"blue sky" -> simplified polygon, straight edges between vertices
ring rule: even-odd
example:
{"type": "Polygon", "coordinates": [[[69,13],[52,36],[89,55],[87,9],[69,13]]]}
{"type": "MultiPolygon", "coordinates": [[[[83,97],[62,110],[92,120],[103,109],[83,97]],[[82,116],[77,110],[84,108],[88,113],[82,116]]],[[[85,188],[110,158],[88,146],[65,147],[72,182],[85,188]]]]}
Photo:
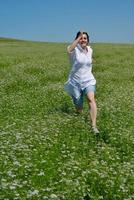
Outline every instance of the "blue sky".
{"type": "Polygon", "coordinates": [[[14,38],[37,41],[60,42],[71,42],[74,38],[77,31],[82,30],[89,32],[91,42],[101,42],[124,43],[130,43],[134,44],[134,0],[0,0],[0,37],[7,37],[14,38]]]}

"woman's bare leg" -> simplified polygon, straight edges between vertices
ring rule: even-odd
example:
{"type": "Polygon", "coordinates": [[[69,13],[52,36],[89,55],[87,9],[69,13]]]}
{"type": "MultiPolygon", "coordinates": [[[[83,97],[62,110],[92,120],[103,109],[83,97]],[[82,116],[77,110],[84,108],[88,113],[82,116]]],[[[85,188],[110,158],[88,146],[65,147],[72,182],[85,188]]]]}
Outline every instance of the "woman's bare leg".
{"type": "Polygon", "coordinates": [[[94,92],[88,92],[87,94],[87,98],[90,111],[91,122],[93,127],[96,127],[96,122],[97,112],[97,108],[94,96],[94,92]]]}

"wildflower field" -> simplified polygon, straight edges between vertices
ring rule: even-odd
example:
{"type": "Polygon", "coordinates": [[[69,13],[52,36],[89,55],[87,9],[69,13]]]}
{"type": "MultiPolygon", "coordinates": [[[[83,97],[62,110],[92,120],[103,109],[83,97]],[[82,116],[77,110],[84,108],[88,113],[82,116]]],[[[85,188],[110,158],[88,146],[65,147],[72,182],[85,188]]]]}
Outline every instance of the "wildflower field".
{"type": "Polygon", "coordinates": [[[68,44],[62,43],[50,43],[23,41],[1,38],[0,41],[0,200],[72,200],[134,200],[134,45],[120,44],[92,44],[94,55],[93,73],[97,81],[97,87],[96,98],[98,110],[97,124],[101,133],[97,138],[90,130],[90,124],[86,99],[84,105],[84,110],[82,115],[76,115],[73,104],[70,98],[64,90],[64,84],[67,79],[70,67],[67,55],[66,50],[68,44]]]}

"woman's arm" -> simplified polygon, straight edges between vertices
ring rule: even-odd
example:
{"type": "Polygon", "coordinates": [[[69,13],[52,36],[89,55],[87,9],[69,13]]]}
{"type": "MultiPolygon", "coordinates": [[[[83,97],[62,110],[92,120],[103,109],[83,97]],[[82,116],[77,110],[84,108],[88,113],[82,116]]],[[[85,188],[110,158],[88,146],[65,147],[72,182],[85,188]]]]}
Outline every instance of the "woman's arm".
{"type": "Polygon", "coordinates": [[[69,46],[67,50],[69,54],[70,53],[71,53],[79,42],[79,41],[81,38],[83,33],[81,32],[77,39],[75,39],[73,43],[70,45],[69,46]]]}

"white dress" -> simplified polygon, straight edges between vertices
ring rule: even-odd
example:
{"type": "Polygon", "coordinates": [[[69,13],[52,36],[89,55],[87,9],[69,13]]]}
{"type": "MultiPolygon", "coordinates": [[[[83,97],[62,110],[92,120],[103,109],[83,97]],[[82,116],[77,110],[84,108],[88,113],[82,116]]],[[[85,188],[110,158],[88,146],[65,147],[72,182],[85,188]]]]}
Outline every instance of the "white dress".
{"type": "Polygon", "coordinates": [[[73,96],[77,99],[79,98],[81,94],[81,90],[83,90],[87,87],[91,85],[95,85],[96,83],[96,81],[92,73],[92,53],[93,51],[91,47],[89,46],[87,46],[87,52],[84,51],[79,44],[75,47],[75,49],[70,53],[69,54],[70,62],[72,67],[70,72],[69,75],[68,79],[64,86],[65,90],[72,96],[73,96]]]}

